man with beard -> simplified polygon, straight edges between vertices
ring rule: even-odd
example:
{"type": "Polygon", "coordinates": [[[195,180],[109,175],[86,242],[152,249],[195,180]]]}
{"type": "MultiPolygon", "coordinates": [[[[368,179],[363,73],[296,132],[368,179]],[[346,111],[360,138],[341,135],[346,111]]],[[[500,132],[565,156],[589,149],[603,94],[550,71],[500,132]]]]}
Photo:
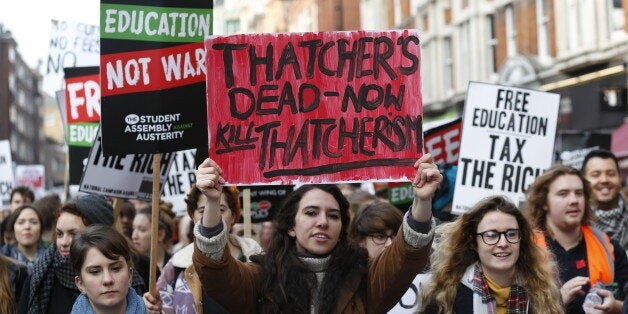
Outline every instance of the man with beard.
{"type": "Polygon", "coordinates": [[[584,176],[590,184],[592,192],[590,204],[597,217],[596,227],[605,232],[613,239],[617,240],[623,246],[624,250],[628,250],[628,209],[625,201],[621,194],[621,176],[617,159],[614,154],[606,150],[595,150],[588,153],[585,157],[581,171],[584,176]]]}

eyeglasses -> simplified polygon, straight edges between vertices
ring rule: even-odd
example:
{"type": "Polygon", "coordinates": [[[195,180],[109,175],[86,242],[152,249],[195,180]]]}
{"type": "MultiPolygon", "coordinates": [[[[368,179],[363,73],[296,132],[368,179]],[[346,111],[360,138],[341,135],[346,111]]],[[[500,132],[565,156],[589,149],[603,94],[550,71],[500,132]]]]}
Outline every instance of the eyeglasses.
{"type": "Polygon", "coordinates": [[[382,233],[373,233],[375,234],[370,234],[369,236],[375,244],[380,245],[382,245],[386,243],[389,238],[392,241],[396,236],[396,234],[387,235],[382,233]]]}
{"type": "Polygon", "coordinates": [[[504,235],[507,242],[513,244],[520,242],[522,236],[520,229],[509,229],[503,232],[499,232],[495,230],[488,230],[480,233],[476,233],[476,237],[478,235],[482,237],[483,242],[488,245],[493,245],[497,244],[500,240],[502,235],[504,235]]]}

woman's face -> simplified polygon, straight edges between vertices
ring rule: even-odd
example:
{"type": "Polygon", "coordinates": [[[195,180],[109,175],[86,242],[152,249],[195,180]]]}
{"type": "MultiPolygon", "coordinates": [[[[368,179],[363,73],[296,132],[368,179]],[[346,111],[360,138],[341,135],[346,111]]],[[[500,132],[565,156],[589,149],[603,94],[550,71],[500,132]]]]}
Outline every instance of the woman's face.
{"type": "Polygon", "coordinates": [[[498,278],[505,275],[514,276],[515,269],[515,265],[518,259],[520,251],[520,241],[511,236],[511,241],[509,242],[506,234],[496,234],[495,232],[507,232],[511,235],[515,232],[520,232],[518,223],[515,216],[498,211],[487,212],[478,225],[476,232],[481,233],[489,231],[493,232],[485,233],[484,238],[480,235],[476,235],[476,241],[480,262],[485,273],[492,278],[498,278]],[[491,242],[491,238],[498,237],[496,244],[486,244],[485,241],[491,242]],[[518,242],[513,244],[512,242],[518,242]]]}
{"type": "Polygon", "coordinates": [[[139,214],[134,217],[133,226],[132,241],[135,247],[140,253],[145,254],[150,254],[151,230],[151,224],[149,218],[146,214],[139,214]]]}
{"type": "Polygon", "coordinates": [[[80,216],[76,215],[66,212],[62,212],[57,221],[56,226],[56,239],[57,249],[62,256],[69,256],[70,252],[70,247],[74,236],[78,233],[84,230],[86,226],[80,216]]]}
{"type": "Polygon", "coordinates": [[[389,229],[384,230],[386,231],[371,234],[367,236],[360,242],[360,246],[364,248],[368,251],[369,257],[371,259],[373,259],[382,253],[384,249],[390,245],[396,234],[395,230],[389,229]]]}
{"type": "Polygon", "coordinates": [[[295,225],[293,229],[289,231],[289,235],[296,238],[296,245],[298,253],[307,253],[319,255],[325,255],[330,253],[335,247],[339,241],[342,227],[341,215],[338,203],[332,195],[320,189],[314,189],[305,193],[299,203],[295,218],[295,225]]]}
{"type": "Polygon", "coordinates": [[[80,270],[80,276],[76,277],[75,281],[76,285],[88,298],[91,304],[94,308],[103,312],[110,312],[126,302],[127,292],[131,285],[132,275],[130,268],[125,259],[121,256],[114,260],[107,258],[97,248],[93,247],[88,250],[83,264],[80,270]]]}
{"type": "Polygon", "coordinates": [[[14,232],[17,243],[22,246],[26,247],[30,247],[38,244],[40,239],[41,231],[41,225],[38,216],[34,209],[30,208],[24,208],[20,213],[15,222],[14,227],[14,232]]]}

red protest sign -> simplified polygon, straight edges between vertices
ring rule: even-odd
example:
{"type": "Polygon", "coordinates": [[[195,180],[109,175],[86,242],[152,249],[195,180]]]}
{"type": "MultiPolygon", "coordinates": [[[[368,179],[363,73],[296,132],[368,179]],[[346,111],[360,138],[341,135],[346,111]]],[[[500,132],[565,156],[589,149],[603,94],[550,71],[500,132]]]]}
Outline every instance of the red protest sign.
{"type": "Polygon", "coordinates": [[[436,163],[446,163],[454,165],[458,163],[459,152],[461,137],[462,121],[461,117],[454,120],[425,131],[424,138],[425,148],[428,153],[432,154],[433,158],[436,163]]]}
{"type": "Polygon", "coordinates": [[[65,80],[66,84],[65,92],[67,119],[67,123],[96,122],[100,122],[100,109],[101,111],[99,76],[97,67],[81,68],[84,69],[90,69],[95,68],[96,74],[80,76],[66,76],[65,80]]]}
{"type": "Polygon", "coordinates": [[[206,69],[213,69],[208,75],[207,90],[209,141],[210,156],[222,166],[230,184],[240,184],[359,181],[374,180],[405,180],[414,176],[413,164],[422,154],[422,99],[420,89],[420,47],[416,30],[373,32],[362,31],[286,34],[268,34],[220,36],[205,40],[206,58],[206,69]]]}

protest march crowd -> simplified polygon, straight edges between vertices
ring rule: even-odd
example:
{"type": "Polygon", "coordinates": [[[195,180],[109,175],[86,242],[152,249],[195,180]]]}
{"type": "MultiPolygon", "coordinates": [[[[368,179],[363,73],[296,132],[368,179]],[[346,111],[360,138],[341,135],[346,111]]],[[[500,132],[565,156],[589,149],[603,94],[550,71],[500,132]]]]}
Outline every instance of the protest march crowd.
{"type": "Polygon", "coordinates": [[[416,160],[412,205],[406,212],[353,184],[304,184],[285,196],[281,207],[256,239],[242,237],[242,200],[237,187],[228,186],[221,166],[208,157],[195,169],[196,180],[186,197],[187,218],[175,217],[171,202],[159,202],[156,293],[149,293],[151,204],[144,201],[126,200],[116,218],[109,198],[85,193],[63,203],[55,193],[36,199],[31,189],[22,186],[12,189],[10,207],[2,212],[0,259],[0,313],[15,313],[385,313],[395,306],[411,285],[417,289],[418,301],[408,312],[425,313],[628,313],[628,304],[623,305],[628,292],[628,214],[617,158],[607,150],[593,150],[585,157],[581,170],[557,164],[538,176],[526,191],[526,203],[517,206],[496,191],[494,196],[483,199],[462,215],[433,215],[434,204],[445,179],[429,153],[416,160]],[[424,276],[418,285],[412,284],[416,276],[424,276]]]}

